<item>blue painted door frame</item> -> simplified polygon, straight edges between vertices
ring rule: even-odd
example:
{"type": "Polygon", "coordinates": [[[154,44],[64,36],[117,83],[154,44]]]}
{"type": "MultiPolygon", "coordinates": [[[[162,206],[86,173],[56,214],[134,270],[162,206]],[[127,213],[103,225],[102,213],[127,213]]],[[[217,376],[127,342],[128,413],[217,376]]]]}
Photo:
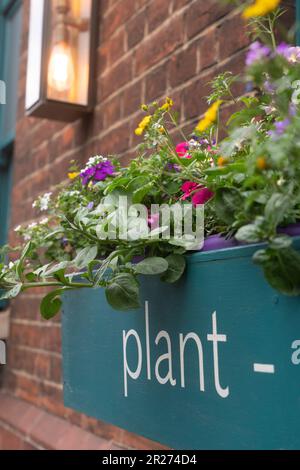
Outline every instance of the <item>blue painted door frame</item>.
{"type": "MultiPolygon", "coordinates": [[[[9,223],[10,198],[12,174],[12,162],[15,134],[15,122],[16,102],[12,103],[8,98],[6,104],[0,104],[0,247],[6,243],[9,223]],[[12,121],[9,132],[5,132],[5,124],[7,120],[12,121]]],[[[23,1],[19,0],[0,0],[0,80],[8,81],[10,85],[13,81],[17,82],[17,76],[19,60],[18,54],[15,54],[8,48],[11,47],[11,42],[7,36],[8,27],[10,22],[21,7],[23,1]],[[11,68],[15,77],[10,77],[11,68]]],[[[21,24],[20,20],[17,24],[17,31],[13,30],[13,35],[18,47],[21,24]]],[[[4,308],[6,304],[0,301],[0,310],[4,308]]],[[[13,93],[16,97],[17,89],[13,93]]]]}

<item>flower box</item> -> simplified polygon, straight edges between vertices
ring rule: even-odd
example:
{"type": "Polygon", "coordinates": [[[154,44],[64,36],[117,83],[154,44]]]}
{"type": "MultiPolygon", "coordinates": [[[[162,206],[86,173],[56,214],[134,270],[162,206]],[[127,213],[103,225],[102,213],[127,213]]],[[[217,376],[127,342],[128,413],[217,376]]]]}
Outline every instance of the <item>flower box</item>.
{"type": "MultiPolygon", "coordinates": [[[[116,312],[107,304],[103,291],[86,289],[65,293],[63,301],[63,347],[64,399],[67,406],[177,449],[300,449],[299,425],[300,413],[299,388],[300,347],[300,297],[286,297],[273,290],[265,280],[259,267],[254,265],[251,258],[258,246],[244,246],[189,255],[186,275],[179,283],[172,285],[163,284],[156,278],[142,278],[143,308],[132,312],[116,312]]],[[[300,249],[300,238],[296,238],[293,245],[300,249]]]]}

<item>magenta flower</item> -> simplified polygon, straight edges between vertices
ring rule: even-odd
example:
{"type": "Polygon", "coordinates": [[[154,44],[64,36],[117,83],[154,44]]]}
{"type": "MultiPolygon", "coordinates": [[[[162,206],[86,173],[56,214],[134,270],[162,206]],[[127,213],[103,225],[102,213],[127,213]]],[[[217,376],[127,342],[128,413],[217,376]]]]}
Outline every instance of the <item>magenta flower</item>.
{"type": "Polygon", "coordinates": [[[189,146],[188,142],[180,142],[176,147],[176,151],[177,153],[180,158],[191,158],[191,155],[188,154],[189,146]]]}
{"type": "Polygon", "coordinates": [[[249,66],[253,64],[254,62],[259,61],[271,55],[271,49],[258,41],[256,41],[250,45],[249,50],[246,57],[246,65],[249,66]]]}
{"type": "Polygon", "coordinates": [[[104,180],[109,176],[113,175],[115,169],[112,163],[108,160],[103,160],[91,166],[86,167],[85,169],[81,171],[80,176],[82,179],[82,185],[87,185],[90,181],[94,184],[98,182],[98,181],[102,181],[104,180]]]}
{"type": "Polygon", "coordinates": [[[197,183],[189,181],[188,181],[184,183],[181,188],[183,192],[182,200],[185,200],[189,198],[193,192],[194,191],[198,188],[199,188],[199,185],[197,183]]]}
{"type": "Polygon", "coordinates": [[[181,200],[185,200],[191,197],[192,202],[194,206],[196,206],[200,204],[204,204],[210,200],[214,195],[214,193],[207,188],[200,185],[194,182],[188,181],[183,184],[181,189],[184,193],[181,200]]]}
{"type": "Polygon", "coordinates": [[[209,201],[214,195],[214,193],[207,188],[204,187],[195,193],[192,197],[192,202],[194,206],[201,205],[202,203],[202,205],[209,201]]]}

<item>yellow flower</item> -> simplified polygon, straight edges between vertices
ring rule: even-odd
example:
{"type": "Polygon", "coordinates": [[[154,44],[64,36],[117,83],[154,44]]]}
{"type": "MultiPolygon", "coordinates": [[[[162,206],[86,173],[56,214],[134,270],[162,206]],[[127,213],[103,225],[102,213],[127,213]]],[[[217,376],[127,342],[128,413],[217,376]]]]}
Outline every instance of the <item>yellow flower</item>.
{"type": "Polygon", "coordinates": [[[149,126],[151,119],[152,116],[148,115],[149,116],[145,116],[141,122],[140,122],[138,126],[135,130],[135,134],[139,136],[142,135],[146,128],[149,126]]]}
{"type": "Polygon", "coordinates": [[[139,127],[135,129],[135,133],[137,136],[141,136],[143,133],[143,129],[139,127]]]}
{"type": "Polygon", "coordinates": [[[282,0],[255,0],[255,2],[246,8],[243,12],[242,16],[246,19],[252,18],[253,17],[257,17],[264,16],[270,13],[278,7],[281,1],[282,0]]]}
{"type": "Polygon", "coordinates": [[[71,181],[72,180],[78,177],[80,173],[78,172],[72,172],[68,173],[68,177],[71,181]]]}
{"type": "Polygon", "coordinates": [[[259,170],[263,170],[267,169],[268,165],[265,157],[258,157],[256,161],[256,165],[259,170]]]}
{"type": "Polygon", "coordinates": [[[221,156],[220,156],[217,161],[217,165],[220,167],[222,167],[228,162],[228,158],[221,156]]]}
{"type": "Polygon", "coordinates": [[[218,111],[222,103],[222,100],[218,100],[210,106],[206,112],[203,119],[199,122],[196,128],[196,130],[200,132],[204,132],[206,130],[216,121],[218,113],[218,111]]]}
{"type": "Polygon", "coordinates": [[[167,97],[165,103],[166,104],[163,104],[160,108],[160,110],[165,111],[169,111],[170,109],[174,104],[173,100],[171,98],[167,97]]]}

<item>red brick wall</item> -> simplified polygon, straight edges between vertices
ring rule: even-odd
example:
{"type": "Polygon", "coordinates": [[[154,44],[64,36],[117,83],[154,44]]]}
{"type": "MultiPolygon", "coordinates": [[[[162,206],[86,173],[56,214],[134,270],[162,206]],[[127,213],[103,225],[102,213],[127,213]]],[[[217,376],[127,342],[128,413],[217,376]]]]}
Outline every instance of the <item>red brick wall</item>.
{"type": "MultiPolygon", "coordinates": [[[[213,0],[102,0],[98,19],[100,27],[97,54],[97,100],[94,114],[71,124],[58,123],[24,116],[24,100],[27,47],[29,0],[24,0],[24,12],[20,67],[18,118],[15,151],[11,227],[30,221],[35,217],[32,207],[33,200],[41,193],[48,191],[66,175],[70,160],[77,159],[83,162],[92,154],[120,153],[126,159],[130,158],[139,140],[133,133],[141,114],[138,108],[141,103],[168,96],[172,97],[180,114],[180,126],[190,129],[205,109],[206,103],[203,98],[208,92],[207,83],[216,72],[227,69],[237,72],[243,67],[245,47],[248,41],[245,35],[243,22],[232,8],[220,6],[220,2],[213,0]]],[[[42,321],[39,315],[40,292],[26,294],[12,303],[11,335],[9,341],[9,362],[5,372],[3,387],[7,394],[22,399],[49,413],[49,419],[56,415],[64,420],[111,442],[127,447],[157,449],[159,445],[67,409],[62,404],[60,325],[59,317],[49,322],[42,321]]],[[[11,448],[30,445],[23,443],[16,425],[2,421],[0,412],[0,447],[11,448]]],[[[44,442],[43,447],[51,447],[51,443],[44,442]]],[[[13,231],[9,238],[14,241],[13,231]]]]}

